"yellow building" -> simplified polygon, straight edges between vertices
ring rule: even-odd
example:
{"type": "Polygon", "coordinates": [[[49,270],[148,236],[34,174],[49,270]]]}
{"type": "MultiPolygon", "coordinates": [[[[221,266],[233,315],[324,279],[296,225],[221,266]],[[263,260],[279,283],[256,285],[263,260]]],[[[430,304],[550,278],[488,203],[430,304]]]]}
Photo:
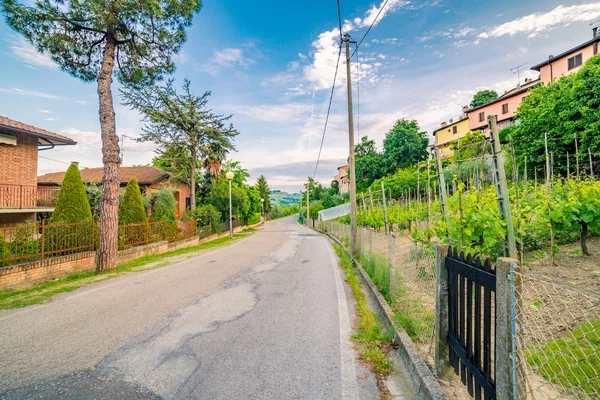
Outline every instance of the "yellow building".
{"type": "Polygon", "coordinates": [[[465,115],[464,117],[456,121],[448,123],[444,122],[442,123],[440,128],[434,131],[433,135],[435,139],[435,146],[440,149],[441,158],[447,158],[452,156],[453,152],[450,147],[451,142],[464,137],[470,132],[469,127],[469,120],[465,115]]]}

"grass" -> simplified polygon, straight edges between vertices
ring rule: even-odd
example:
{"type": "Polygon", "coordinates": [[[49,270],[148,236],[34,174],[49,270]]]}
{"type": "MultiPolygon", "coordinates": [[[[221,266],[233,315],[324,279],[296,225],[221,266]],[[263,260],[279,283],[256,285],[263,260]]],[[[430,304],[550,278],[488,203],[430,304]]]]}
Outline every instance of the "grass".
{"type": "Polygon", "coordinates": [[[352,293],[356,301],[356,312],[358,319],[358,323],[356,328],[357,332],[352,338],[358,348],[361,359],[367,362],[374,373],[380,378],[388,374],[393,367],[392,361],[388,358],[387,354],[391,348],[392,334],[385,331],[376,314],[370,310],[365,295],[362,291],[357,274],[352,264],[350,256],[339,246],[333,243],[336,252],[340,259],[340,265],[346,276],[346,281],[351,288],[352,293]]]}
{"type": "Polygon", "coordinates": [[[247,228],[231,237],[228,236],[194,246],[180,249],[160,254],[147,255],[118,265],[116,269],[99,273],[94,271],[84,272],[75,272],[65,277],[24,289],[0,289],[0,310],[18,308],[46,302],[56,295],[73,291],[85,285],[116,277],[125,273],[162,267],[169,264],[169,258],[205,251],[237,241],[256,231],[252,228],[247,228]]]}
{"type": "Polygon", "coordinates": [[[527,364],[537,369],[539,373],[551,382],[576,391],[580,391],[596,399],[600,392],[600,321],[592,321],[584,324],[577,329],[564,336],[533,350],[526,350],[525,355],[527,364]]]}

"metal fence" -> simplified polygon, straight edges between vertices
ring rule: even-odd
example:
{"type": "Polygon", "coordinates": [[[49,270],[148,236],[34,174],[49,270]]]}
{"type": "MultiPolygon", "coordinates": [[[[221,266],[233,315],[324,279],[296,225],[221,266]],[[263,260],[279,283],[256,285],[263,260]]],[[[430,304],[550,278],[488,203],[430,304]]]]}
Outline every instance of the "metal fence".
{"type": "MultiPolygon", "coordinates": [[[[0,227],[0,267],[49,258],[92,251],[97,248],[99,239],[99,229],[95,223],[90,222],[67,224],[47,224],[43,221],[38,224],[26,224],[0,227]]],[[[119,225],[119,250],[164,240],[174,241],[196,236],[196,221],[189,221],[169,224],[164,221],[137,224],[119,225]]]]}
{"type": "Polygon", "coordinates": [[[60,188],[46,188],[33,186],[15,185],[10,185],[2,184],[0,187],[0,208],[17,208],[54,207],[57,199],[60,188]]]}
{"type": "Polygon", "coordinates": [[[583,289],[564,281],[559,281],[547,276],[528,271],[523,273],[515,273],[514,309],[515,331],[513,337],[516,351],[520,357],[515,358],[521,362],[515,366],[519,381],[523,383],[522,388],[527,393],[519,393],[520,399],[600,399],[600,293],[583,289]]]}

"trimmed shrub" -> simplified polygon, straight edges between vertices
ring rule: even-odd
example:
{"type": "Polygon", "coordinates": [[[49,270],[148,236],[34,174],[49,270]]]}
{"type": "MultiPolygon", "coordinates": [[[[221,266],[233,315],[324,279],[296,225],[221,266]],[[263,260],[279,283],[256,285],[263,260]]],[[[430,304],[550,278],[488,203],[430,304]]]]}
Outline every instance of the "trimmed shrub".
{"type": "Polygon", "coordinates": [[[151,221],[160,221],[164,220],[168,223],[174,223],[177,219],[176,217],[177,201],[174,196],[173,189],[164,188],[150,195],[151,221]]]}
{"type": "Polygon", "coordinates": [[[135,178],[131,178],[127,185],[123,199],[120,204],[119,211],[119,224],[132,224],[145,223],[147,220],[140,190],[137,180],[135,178]]]}
{"type": "Polygon", "coordinates": [[[64,224],[86,222],[92,221],[92,214],[89,202],[86,194],[86,190],[84,185],[77,165],[71,164],[66,172],[58,197],[56,206],[49,220],[49,224],[64,224]]]}

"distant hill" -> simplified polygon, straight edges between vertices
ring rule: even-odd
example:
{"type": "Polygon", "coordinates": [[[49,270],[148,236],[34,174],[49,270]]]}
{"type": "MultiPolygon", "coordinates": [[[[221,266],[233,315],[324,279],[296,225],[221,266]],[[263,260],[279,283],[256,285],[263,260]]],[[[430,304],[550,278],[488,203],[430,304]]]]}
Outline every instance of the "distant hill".
{"type": "Polygon", "coordinates": [[[278,190],[272,190],[270,197],[271,202],[279,204],[283,206],[288,206],[294,204],[299,204],[299,200],[301,195],[297,193],[292,194],[278,190]]]}

